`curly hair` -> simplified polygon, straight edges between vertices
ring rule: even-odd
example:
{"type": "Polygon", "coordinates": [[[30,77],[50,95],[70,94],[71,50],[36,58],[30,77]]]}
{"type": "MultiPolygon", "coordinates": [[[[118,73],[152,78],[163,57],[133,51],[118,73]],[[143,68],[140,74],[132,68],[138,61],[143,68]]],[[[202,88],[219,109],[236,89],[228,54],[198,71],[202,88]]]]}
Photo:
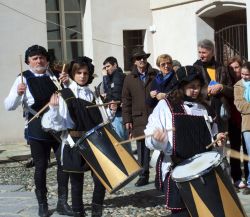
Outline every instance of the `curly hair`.
{"type": "Polygon", "coordinates": [[[86,84],[86,85],[91,84],[94,78],[93,73],[94,75],[94,65],[92,63],[92,59],[88,58],[90,57],[82,56],[84,57],[77,57],[75,60],[71,61],[69,67],[68,72],[71,79],[74,79],[74,76],[76,72],[80,69],[87,66],[89,74],[89,78],[86,84]]]}

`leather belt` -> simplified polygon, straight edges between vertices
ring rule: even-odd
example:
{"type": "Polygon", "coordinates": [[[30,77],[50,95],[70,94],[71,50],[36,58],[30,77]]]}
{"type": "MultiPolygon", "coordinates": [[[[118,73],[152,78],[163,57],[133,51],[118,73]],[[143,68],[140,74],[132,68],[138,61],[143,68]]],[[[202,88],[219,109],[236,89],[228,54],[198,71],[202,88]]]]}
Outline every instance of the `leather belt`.
{"type": "Polygon", "coordinates": [[[79,138],[83,136],[85,133],[85,131],[69,131],[70,136],[73,137],[79,137],[79,138]]]}

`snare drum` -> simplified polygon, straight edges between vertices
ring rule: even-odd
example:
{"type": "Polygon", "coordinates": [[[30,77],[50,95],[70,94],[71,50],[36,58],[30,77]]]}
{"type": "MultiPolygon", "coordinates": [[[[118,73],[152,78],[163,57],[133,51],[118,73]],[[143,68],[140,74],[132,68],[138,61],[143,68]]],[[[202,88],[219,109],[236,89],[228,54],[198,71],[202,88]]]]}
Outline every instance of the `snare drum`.
{"type": "Polygon", "coordinates": [[[229,177],[226,173],[221,166],[221,162],[220,153],[212,151],[195,155],[195,156],[186,160],[173,169],[172,174],[172,178],[176,183],[181,195],[184,202],[189,212],[192,217],[246,217],[245,213],[238,197],[235,191],[232,183],[229,177]]]}
{"type": "Polygon", "coordinates": [[[95,174],[107,190],[109,193],[113,193],[121,188],[133,179],[140,173],[142,169],[137,162],[133,156],[121,145],[116,144],[121,141],[120,137],[116,133],[110,123],[103,123],[87,132],[83,137],[78,140],[76,144],[81,154],[95,174]]]}

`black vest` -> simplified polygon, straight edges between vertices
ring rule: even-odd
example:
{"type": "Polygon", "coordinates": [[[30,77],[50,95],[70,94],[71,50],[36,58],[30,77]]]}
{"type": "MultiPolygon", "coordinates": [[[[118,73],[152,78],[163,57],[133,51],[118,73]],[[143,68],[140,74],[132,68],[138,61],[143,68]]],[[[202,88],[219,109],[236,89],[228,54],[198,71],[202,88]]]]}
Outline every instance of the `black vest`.
{"type": "MultiPolygon", "coordinates": [[[[34,104],[30,106],[33,110],[37,112],[42,108],[49,102],[51,95],[57,91],[57,88],[50,78],[49,76],[45,75],[37,77],[30,71],[28,70],[23,73],[23,75],[27,81],[27,85],[31,94],[34,99],[34,104]]],[[[53,136],[50,133],[46,132],[42,129],[41,123],[41,119],[40,117],[32,120],[28,125],[28,140],[55,140],[53,136]]],[[[34,115],[29,112],[28,116],[28,120],[30,120],[34,115]]]]}
{"type": "Polygon", "coordinates": [[[67,105],[70,115],[71,118],[75,124],[75,128],[72,130],[81,131],[88,131],[95,127],[101,123],[103,122],[103,120],[100,112],[98,108],[99,107],[91,108],[86,108],[86,106],[89,106],[94,104],[88,101],[78,98],[77,99],[71,89],[67,88],[66,88],[61,91],[61,95],[64,99],[67,105]]]}
{"type": "Polygon", "coordinates": [[[191,157],[196,154],[201,153],[207,151],[206,146],[211,143],[211,135],[210,133],[204,117],[203,116],[189,115],[186,113],[183,104],[174,104],[167,100],[166,101],[171,110],[172,116],[172,122],[173,126],[176,130],[173,133],[173,156],[175,156],[179,159],[183,160],[191,157]]]}

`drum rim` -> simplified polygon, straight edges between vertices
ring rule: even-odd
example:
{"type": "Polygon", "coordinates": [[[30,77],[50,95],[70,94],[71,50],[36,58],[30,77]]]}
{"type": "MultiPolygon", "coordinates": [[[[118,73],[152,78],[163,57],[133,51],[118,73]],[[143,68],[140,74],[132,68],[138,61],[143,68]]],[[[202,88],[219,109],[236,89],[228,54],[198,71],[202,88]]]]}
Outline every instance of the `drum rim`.
{"type": "Polygon", "coordinates": [[[109,121],[106,121],[102,123],[93,128],[85,133],[84,136],[83,136],[76,142],[76,146],[77,146],[90,135],[96,131],[98,129],[104,126],[105,125],[106,125],[110,123],[109,121]]]}
{"type": "MultiPolygon", "coordinates": [[[[217,162],[212,165],[203,171],[202,171],[199,173],[195,175],[191,175],[186,177],[179,178],[175,178],[172,176],[174,171],[174,168],[171,172],[171,176],[173,180],[173,181],[178,182],[184,182],[199,178],[200,177],[208,173],[214,168],[221,164],[222,160],[221,158],[221,154],[219,152],[215,151],[211,151],[209,152],[202,152],[205,153],[215,153],[219,155],[220,157],[217,162]]],[[[197,155],[201,155],[203,153],[200,153],[195,155],[192,157],[187,159],[192,159],[196,157],[197,155]]]]}

